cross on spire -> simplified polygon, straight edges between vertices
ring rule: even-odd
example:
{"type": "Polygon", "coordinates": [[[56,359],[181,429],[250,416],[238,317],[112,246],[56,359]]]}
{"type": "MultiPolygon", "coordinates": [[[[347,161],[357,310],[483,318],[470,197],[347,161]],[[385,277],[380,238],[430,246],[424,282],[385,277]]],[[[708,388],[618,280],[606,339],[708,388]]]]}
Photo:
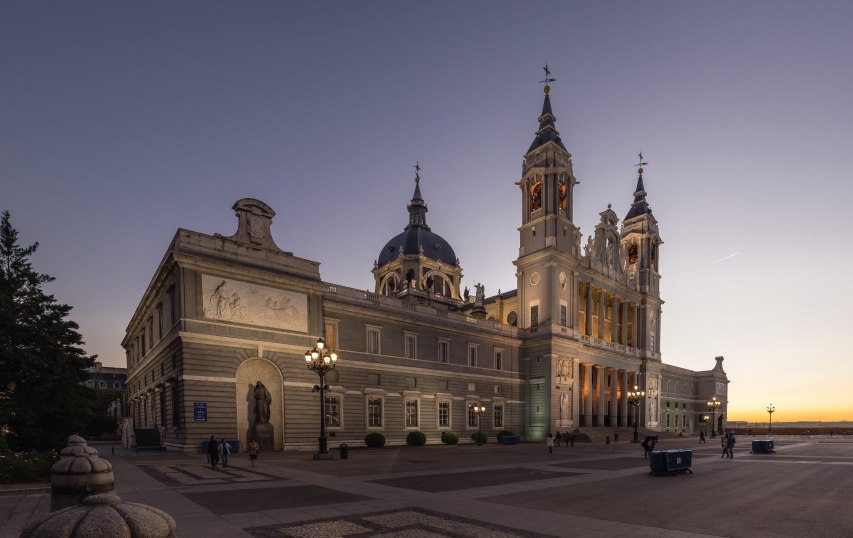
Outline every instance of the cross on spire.
{"type": "Polygon", "coordinates": [[[416,183],[419,183],[420,180],[419,173],[421,169],[421,168],[419,165],[419,161],[416,161],[416,166],[415,164],[414,168],[416,171],[416,183]]]}

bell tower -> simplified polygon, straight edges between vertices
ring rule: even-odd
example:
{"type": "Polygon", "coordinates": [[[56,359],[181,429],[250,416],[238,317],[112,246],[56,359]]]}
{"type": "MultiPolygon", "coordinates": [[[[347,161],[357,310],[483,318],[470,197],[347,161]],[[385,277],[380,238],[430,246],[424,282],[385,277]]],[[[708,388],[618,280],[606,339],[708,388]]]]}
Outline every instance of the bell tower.
{"type": "Polygon", "coordinates": [[[575,300],[573,292],[573,268],[580,255],[580,232],[573,222],[573,190],[578,181],[573,174],[571,156],[564,145],[555,125],[556,117],[551,108],[549,83],[555,81],[546,65],[545,72],[544,101],[535,138],[524,156],[521,180],[516,184],[520,187],[522,216],[519,231],[520,243],[518,259],[514,263],[517,267],[519,303],[519,327],[526,328],[558,324],[564,327],[571,327],[575,300]]]}
{"type": "Polygon", "coordinates": [[[643,297],[639,315],[638,346],[645,353],[651,352],[659,358],[660,326],[661,306],[663,302],[660,298],[659,247],[663,244],[659,232],[658,223],[647,201],[643,178],[643,166],[647,164],[640,153],[637,183],[634,194],[634,201],[622,224],[621,239],[621,253],[628,286],[640,292],[643,297]]]}

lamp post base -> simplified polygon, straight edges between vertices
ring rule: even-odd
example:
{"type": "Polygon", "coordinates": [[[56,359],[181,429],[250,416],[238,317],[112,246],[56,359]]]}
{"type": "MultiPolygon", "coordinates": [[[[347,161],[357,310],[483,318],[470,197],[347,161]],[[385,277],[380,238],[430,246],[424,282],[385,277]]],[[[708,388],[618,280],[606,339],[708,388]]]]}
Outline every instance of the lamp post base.
{"type": "Polygon", "coordinates": [[[327,452],[328,453],[314,453],[313,456],[313,460],[330,460],[334,459],[332,454],[327,452]]]}

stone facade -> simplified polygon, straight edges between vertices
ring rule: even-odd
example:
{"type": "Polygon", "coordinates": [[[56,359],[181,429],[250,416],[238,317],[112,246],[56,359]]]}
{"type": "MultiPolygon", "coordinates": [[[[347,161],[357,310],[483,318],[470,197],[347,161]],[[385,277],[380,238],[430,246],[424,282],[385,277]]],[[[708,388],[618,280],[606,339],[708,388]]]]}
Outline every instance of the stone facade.
{"type": "Polygon", "coordinates": [[[524,158],[520,187],[522,216],[516,290],[486,298],[481,287],[460,293],[462,269],[449,244],[426,225],[426,207],[417,177],[408,226],[384,246],[373,269],[375,290],[358,290],[322,281],[318,263],[279,249],[269,232],[275,212],[260,200],[242,199],[233,205],[239,226],[231,237],[178,230],[130,322],[123,343],[127,355],[131,413],[137,428],[162,428],[166,447],[195,450],[211,435],[248,442],[254,419],[254,385],[261,380],[271,394],[269,416],[275,450],[316,448],[320,417],[316,375],[305,367],[304,353],[321,337],[339,354],[338,367],[327,375],[326,423],[332,447],[338,443],[361,444],[367,432],[380,431],[391,444],[403,443],[409,431],[423,431],[430,443],[438,443],[443,431],[455,431],[464,442],[478,429],[477,418],[468,408],[475,403],[487,406],[479,426],[488,434],[508,429],[534,441],[558,429],[631,427],[635,418],[625,395],[636,385],[646,392],[636,422],[650,430],[692,433],[704,428],[705,402],[715,395],[723,404],[716,414],[725,413],[727,381],[720,357],[712,370],[697,373],[661,362],[661,313],[658,224],[646,202],[641,167],[630,212],[619,228],[617,214],[608,206],[583,250],[580,230],[572,223],[575,178],[570,155],[561,142],[547,92],[536,138],[524,158]]]}

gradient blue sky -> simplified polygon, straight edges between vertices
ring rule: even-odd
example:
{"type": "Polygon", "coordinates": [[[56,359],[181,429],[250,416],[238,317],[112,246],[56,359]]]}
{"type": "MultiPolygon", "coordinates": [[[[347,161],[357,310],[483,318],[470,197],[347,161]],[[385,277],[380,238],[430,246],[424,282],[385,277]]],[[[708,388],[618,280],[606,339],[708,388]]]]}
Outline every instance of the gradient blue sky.
{"type": "Polygon", "coordinates": [[[58,277],[49,290],[72,307],[89,351],[107,365],[124,365],[120,342],[131,315],[177,228],[231,235],[237,225],[230,205],[243,196],[262,199],[278,212],[272,231],[281,248],[320,262],[325,281],[372,289],[371,267],[383,244],[405,226],[416,159],[423,165],[422,192],[429,206],[428,223],[454,247],[465,273],[464,284],[485,283],[487,295],[516,288],[512,259],[517,257],[521,158],[532,140],[542,103],[541,68],[546,59],[558,79],[551,92],[556,121],[581,183],[575,190],[575,220],[588,235],[609,202],[622,217],[632,201],[637,151],[647,156],[645,185],[665,242],[661,252],[664,361],[692,369],[710,369],[720,354],[730,377],[730,419],[764,420],[769,402],[778,408],[773,420],[853,419],[850,335],[853,246],[848,234],[853,144],[852,3],[839,1],[607,2],[110,2],[7,1],[0,4],[0,209],[9,209],[23,243],[40,242],[35,268],[58,277]]]}

